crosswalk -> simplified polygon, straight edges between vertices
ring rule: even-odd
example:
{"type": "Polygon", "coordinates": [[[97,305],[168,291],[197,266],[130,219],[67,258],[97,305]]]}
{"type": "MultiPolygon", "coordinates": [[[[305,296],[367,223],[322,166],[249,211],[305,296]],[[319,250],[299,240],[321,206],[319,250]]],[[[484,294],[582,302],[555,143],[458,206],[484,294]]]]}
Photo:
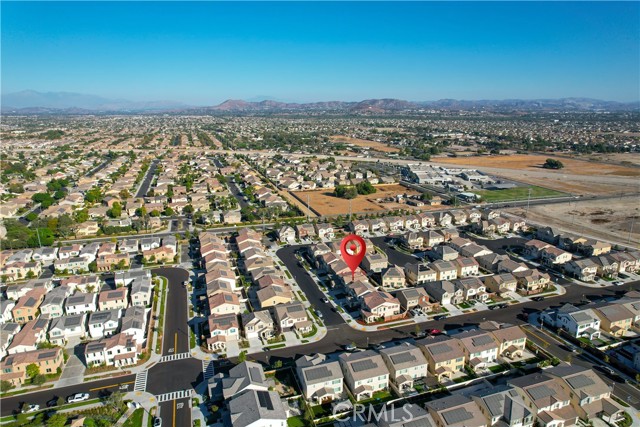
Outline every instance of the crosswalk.
{"type": "Polygon", "coordinates": [[[142,371],[137,373],[134,385],[134,391],[145,391],[146,387],[148,371],[146,369],[142,371]]]}
{"type": "Polygon", "coordinates": [[[191,397],[192,395],[193,390],[191,389],[187,389],[189,390],[182,390],[174,392],[166,393],[159,395],[156,396],[158,404],[159,403],[160,403],[173,400],[191,397]]]}
{"type": "Polygon", "coordinates": [[[214,367],[213,360],[202,360],[202,363],[204,380],[207,381],[214,376],[214,367]]]}
{"type": "Polygon", "coordinates": [[[164,356],[160,359],[160,363],[189,358],[191,357],[191,355],[188,351],[184,353],[172,354],[164,356]]]}

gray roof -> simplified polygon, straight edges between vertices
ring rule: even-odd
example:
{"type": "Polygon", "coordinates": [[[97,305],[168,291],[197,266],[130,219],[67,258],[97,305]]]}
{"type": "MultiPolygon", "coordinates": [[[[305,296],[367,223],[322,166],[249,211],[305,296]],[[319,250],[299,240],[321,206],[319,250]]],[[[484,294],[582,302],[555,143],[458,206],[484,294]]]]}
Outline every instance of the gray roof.
{"type": "Polygon", "coordinates": [[[419,348],[409,343],[405,343],[403,344],[383,349],[380,352],[385,360],[389,361],[395,370],[403,369],[415,366],[423,365],[427,365],[427,360],[419,348]]]}
{"type": "Polygon", "coordinates": [[[54,329],[61,329],[63,330],[69,328],[73,328],[81,325],[85,318],[86,314],[79,314],[75,315],[71,315],[63,316],[56,318],[52,319],[52,322],[50,326],[50,331],[54,329]]]}
{"type": "Polygon", "coordinates": [[[243,362],[231,369],[228,377],[222,380],[222,390],[224,398],[227,399],[243,391],[250,385],[257,385],[266,388],[268,387],[262,367],[258,364],[254,362],[243,362]]]}
{"type": "Polygon", "coordinates": [[[389,374],[382,358],[379,354],[371,350],[367,350],[359,353],[344,353],[340,355],[340,362],[343,367],[351,372],[352,378],[356,381],[389,374]]]}
{"type": "Polygon", "coordinates": [[[120,309],[112,309],[114,310],[101,311],[90,313],[89,318],[88,324],[90,325],[95,324],[104,323],[111,320],[119,320],[120,309]]]}
{"type": "Polygon", "coordinates": [[[278,394],[273,391],[265,391],[247,390],[228,402],[230,422],[233,427],[244,427],[260,420],[277,420],[286,421],[287,417],[286,412],[278,394]]]}

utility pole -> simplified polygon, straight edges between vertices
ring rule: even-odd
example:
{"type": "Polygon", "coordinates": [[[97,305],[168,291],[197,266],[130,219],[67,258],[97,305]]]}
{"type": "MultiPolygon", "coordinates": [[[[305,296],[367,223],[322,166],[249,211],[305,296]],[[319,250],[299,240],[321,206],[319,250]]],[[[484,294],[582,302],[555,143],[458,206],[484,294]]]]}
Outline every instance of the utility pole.
{"type": "Polygon", "coordinates": [[[309,209],[310,197],[308,193],[307,196],[307,224],[310,220],[310,207],[309,209]]]}
{"type": "Polygon", "coordinates": [[[629,231],[627,245],[630,245],[630,243],[632,232],[634,225],[635,220],[635,216],[632,216],[632,220],[630,225],[630,229],[629,231]]]}

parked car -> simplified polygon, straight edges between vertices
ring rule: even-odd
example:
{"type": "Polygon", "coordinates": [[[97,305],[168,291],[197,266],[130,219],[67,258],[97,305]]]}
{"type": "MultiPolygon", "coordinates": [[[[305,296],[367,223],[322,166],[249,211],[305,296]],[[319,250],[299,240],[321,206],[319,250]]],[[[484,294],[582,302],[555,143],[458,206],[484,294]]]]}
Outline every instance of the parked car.
{"type": "Polygon", "coordinates": [[[621,286],[625,284],[623,281],[615,281],[614,280],[613,285],[617,286],[621,286]]]}
{"type": "Polygon", "coordinates": [[[532,297],[531,299],[534,301],[543,301],[544,299],[545,298],[540,296],[538,297],[532,297]]]}
{"type": "Polygon", "coordinates": [[[321,301],[326,304],[330,303],[328,302],[330,301],[326,298],[322,298],[322,299],[321,301]]]}
{"type": "Polygon", "coordinates": [[[438,315],[434,317],[434,320],[443,320],[447,318],[449,316],[445,314],[446,315],[438,315]]]}
{"type": "Polygon", "coordinates": [[[317,316],[321,319],[323,318],[323,314],[317,309],[314,310],[317,316]]]}
{"type": "Polygon", "coordinates": [[[353,344],[349,344],[343,347],[347,351],[354,351],[358,348],[353,344]]]}
{"type": "Polygon", "coordinates": [[[154,418],[153,427],[160,427],[162,426],[162,422],[161,418],[157,417],[154,418]]]}
{"type": "Polygon", "coordinates": [[[46,406],[49,407],[53,407],[58,406],[58,397],[54,397],[54,398],[46,402],[46,406]]]}
{"type": "Polygon", "coordinates": [[[427,333],[424,331],[419,331],[415,333],[415,337],[418,338],[422,338],[426,337],[427,333]]]}
{"type": "Polygon", "coordinates": [[[427,332],[431,335],[437,335],[442,333],[442,331],[438,329],[431,329],[427,332]]]}
{"type": "Polygon", "coordinates": [[[36,404],[28,404],[23,407],[22,413],[30,413],[38,411],[40,408],[40,406],[36,404]]]}
{"type": "Polygon", "coordinates": [[[67,398],[67,403],[74,403],[84,401],[89,399],[89,394],[87,393],[77,393],[67,398]]]}

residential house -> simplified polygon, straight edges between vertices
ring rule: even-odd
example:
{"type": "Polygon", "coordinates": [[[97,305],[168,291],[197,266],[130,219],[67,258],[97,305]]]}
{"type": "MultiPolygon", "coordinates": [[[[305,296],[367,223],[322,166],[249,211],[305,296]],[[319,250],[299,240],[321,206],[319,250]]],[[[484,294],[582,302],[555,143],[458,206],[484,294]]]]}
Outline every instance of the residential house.
{"type": "Polygon", "coordinates": [[[16,323],[24,324],[37,318],[40,313],[39,309],[44,300],[46,292],[44,288],[37,288],[28,292],[17,301],[15,305],[11,310],[13,319],[16,323]]]}
{"type": "Polygon", "coordinates": [[[71,293],[71,288],[66,286],[58,286],[44,296],[44,300],[39,308],[41,315],[50,318],[61,317],[64,313],[64,304],[65,300],[71,293]]]}
{"type": "Polygon", "coordinates": [[[493,335],[489,332],[478,329],[463,332],[455,336],[460,342],[462,346],[469,365],[475,371],[482,371],[488,369],[488,364],[496,363],[499,352],[499,345],[494,339],[493,335]]]}
{"type": "Polygon", "coordinates": [[[97,311],[97,295],[93,293],[85,293],[77,292],[71,296],[67,298],[64,304],[65,312],[68,315],[74,315],[94,312],[97,311]]]}
{"type": "Polygon", "coordinates": [[[362,261],[362,266],[364,270],[370,273],[379,273],[386,269],[388,264],[388,260],[385,254],[378,253],[372,254],[367,254],[362,261]]]}
{"type": "Polygon", "coordinates": [[[208,386],[209,394],[213,400],[224,400],[228,401],[233,399],[237,396],[248,391],[267,391],[271,383],[266,378],[261,365],[255,362],[245,361],[231,368],[227,376],[221,374],[217,374],[208,381],[208,386]]]}
{"type": "Polygon", "coordinates": [[[572,259],[572,254],[556,247],[549,245],[548,247],[541,249],[540,254],[541,264],[548,267],[552,268],[556,267],[558,268],[572,259]]]}
{"type": "Polygon", "coordinates": [[[576,338],[580,338],[585,337],[591,340],[600,336],[600,319],[592,309],[581,309],[571,304],[566,304],[556,309],[550,309],[542,312],[540,320],[548,325],[563,329],[572,336],[576,338]]]}
{"type": "Polygon", "coordinates": [[[283,405],[277,392],[273,391],[269,391],[247,390],[229,401],[228,406],[228,413],[225,414],[225,425],[231,425],[235,427],[286,427],[288,415],[287,411],[283,405]]]}
{"type": "Polygon", "coordinates": [[[430,303],[428,294],[424,288],[417,287],[419,288],[413,288],[402,290],[396,293],[396,297],[401,305],[401,309],[405,311],[411,310],[415,308],[420,308],[425,311],[429,311],[433,308],[434,304],[430,303]]]}
{"type": "Polygon", "coordinates": [[[103,311],[106,310],[123,309],[127,308],[128,304],[128,288],[124,287],[121,287],[114,290],[107,290],[103,291],[98,294],[98,304],[99,310],[103,311]]]}
{"type": "Polygon", "coordinates": [[[89,271],[89,264],[92,262],[87,257],[72,257],[55,260],[53,264],[56,271],[61,272],[67,271],[73,273],[79,273],[89,271]]]}
{"type": "Polygon", "coordinates": [[[610,279],[617,278],[619,271],[619,264],[617,260],[613,257],[608,254],[606,255],[594,256],[590,258],[595,264],[597,269],[596,272],[597,276],[610,279]]]}
{"type": "Polygon", "coordinates": [[[427,402],[426,408],[438,427],[462,427],[466,426],[481,427],[489,427],[488,423],[475,401],[468,397],[461,394],[457,394],[427,402]]]}
{"type": "Polygon", "coordinates": [[[273,307],[277,326],[281,333],[290,330],[295,329],[301,333],[306,333],[310,331],[313,325],[311,321],[309,320],[307,312],[304,306],[299,302],[293,302],[285,304],[280,304],[273,307]]]}
{"type": "Polygon", "coordinates": [[[436,278],[441,281],[446,280],[455,280],[458,276],[458,269],[457,265],[450,261],[436,260],[429,264],[431,269],[436,272],[436,278]]]}
{"type": "Polygon", "coordinates": [[[59,346],[63,346],[72,338],[81,339],[86,336],[86,314],[78,314],[76,315],[69,315],[58,317],[52,320],[48,333],[50,343],[59,346]]]}
{"type": "Polygon", "coordinates": [[[386,390],[389,386],[389,372],[381,356],[373,351],[367,350],[362,352],[352,353],[342,353],[339,357],[340,364],[345,377],[345,381],[356,401],[372,398],[375,392],[386,390]]]}
{"type": "Polygon", "coordinates": [[[242,314],[241,319],[245,338],[248,339],[258,338],[264,340],[272,339],[275,335],[275,324],[268,310],[262,310],[242,314]]]}
{"type": "Polygon", "coordinates": [[[513,275],[516,279],[518,288],[527,295],[539,293],[546,289],[551,279],[547,273],[542,273],[536,269],[530,269],[532,270],[519,271],[513,272],[513,275]]]}
{"type": "Polygon", "coordinates": [[[443,243],[445,239],[443,234],[436,231],[430,230],[421,234],[423,241],[424,246],[431,248],[443,243]]]}
{"type": "Polygon", "coordinates": [[[387,268],[382,272],[381,277],[381,284],[383,288],[388,289],[398,289],[406,287],[406,282],[404,270],[400,267],[394,265],[387,268]]]}
{"type": "Polygon", "coordinates": [[[464,301],[473,300],[486,301],[489,296],[486,292],[486,288],[483,282],[479,278],[475,277],[468,277],[459,279],[453,282],[456,290],[462,290],[462,297],[464,301]]]}
{"type": "Polygon", "coordinates": [[[417,379],[426,377],[428,373],[428,363],[426,358],[419,348],[409,343],[402,344],[380,350],[380,353],[389,371],[392,384],[397,391],[401,394],[413,389],[414,381],[417,379]]]}
{"type": "Polygon", "coordinates": [[[19,332],[15,334],[7,350],[7,354],[14,354],[29,351],[36,350],[39,343],[47,341],[46,333],[49,327],[50,320],[46,318],[37,318],[26,323],[19,332]]]}
{"type": "Polygon", "coordinates": [[[408,263],[405,266],[405,270],[406,278],[409,284],[413,286],[416,286],[435,281],[437,280],[437,273],[427,264],[422,263],[418,264],[408,263]]]}
{"type": "Polygon", "coordinates": [[[238,341],[240,338],[240,328],[237,314],[233,313],[228,314],[214,314],[209,316],[208,321],[209,335],[206,340],[207,348],[211,351],[226,351],[228,343],[232,341],[238,341]]]}
{"type": "Polygon", "coordinates": [[[579,417],[585,420],[592,420],[600,418],[609,424],[614,425],[619,421],[623,419],[623,415],[625,410],[622,405],[611,398],[611,394],[612,388],[607,384],[593,370],[576,365],[560,365],[545,371],[545,374],[549,375],[559,381],[563,389],[569,391],[569,395],[571,400],[571,406],[576,410],[579,417]]]}
{"type": "Polygon", "coordinates": [[[0,362],[0,370],[3,374],[1,380],[10,382],[12,385],[17,386],[24,384],[27,379],[27,366],[34,364],[39,368],[39,372],[43,374],[55,374],[62,366],[64,362],[62,348],[55,348],[51,349],[36,349],[29,351],[9,355],[0,362]]]}
{"type": "Polygon", "coordinates": [[[328,223],[320,223],[315,225],[315,228],[317,236],[322,240],[333,239],[335,238],[334,229],[332,225],[328,223]]]}
{"type": "Polygon", "coordinates": [[[339,400],[343,395],[343,385],[344,377],[339,362],[335,361],[329,361],[324,354],[316,354],[303,356],[296,360],[296,373],[301,385],[302,393],[308,401],[318,404],[323,404],[335,400],[339,400]]]}
{"type": "Polygon", "coordinates": [[[578,242],[576,246],[577,251],[584,254],[588,256],[597,256],[607,254],[611,251],[611,244],[591,239],[588,239],[582,242],[578,242]]]}
{"type": "Polygon", "coordinates": [[[214,295],[208,297],[209,313],[213,315],[232,314],[236,315],[240,313],[241,308],[238,296],[236,294],[224,292],[214,295]]]}
{"type": "Polygon", "coordinates": [[[144,344],[147,333],[147,313],[144,307],[138,306],[130,306],[125,310],[121,320],[121,333],[132,336],[137,344],[142,345],[144,344]]]}
{"type": "Polygon", "coordinates": [[[438,245],[430,250],[428,253],[429,257],[435,260],[452,261],[458,258],[459,255],[457,251],[451,247],[447,245],[438,245]]]}
{"type": "MultiPolygon", "coordinates": [[[[523,330],[518,326],[506,324],[499,324],[496,322],[490,322],[495,323],[495,327],[491,327],[489,331],[493,336],[499,347],[498,350],[498,357],[503,358],[508,358],[513,359],[517,357],[521,357],[524,353],[526,345],[526,336],[523,330]]],[[[481,324],[482,329],[488,329],[485,327],[481,324]]]]}
{"type": "Polygon", "coordinates": [[[487,290],[492,293],[496,293],[501,295],[510,292],[515,292],[517,288],[517,280],[513,274],[509,273],[502,273],[483,277],[484,283],[487,290]]]}
{"type": "Polygon", "coordinates": [[[444,280],[446,281],[438,281],[430,284],[424,288],[429,295],[430,299],[441,305],[456,304],[461,304],[464,300],[464,290],[456,287],[452,282],[444,280]]]}
{"type": "Polygon", "coordinates": [[[577,412],[571,405],[571,401],[570,392],[562,387],[561,382],[552,376],[544,372],[519,377],[508,380],[508,384],[516,389],[523,398],[527,406],[535,415],[537,423],[541,426],[556,427],[571,426],[576,423],[578,416],[577,412]]]}
{"type": "Polygon", "coordinates": [[[444,378],[450,379],[457,373],[464,372],[465,360],[465,353],[460,343],[457,339],[444,335],[432,336],[422,339],[417,342],[418,346],[422,350],[428,361],[429,372],[436,377],[439,382],[442,382],[444,378]]]}
{"type": "Polygon", "coordinates": [[[635,316],[636,315],[623,305],[614,303],[593,309],[593,312],[597,315],[600,320],[600,328],[609,334],[618,337],[622,337],[632,328],[635,316]]]}
{"type": "Polygon", "coordinates": [[[360,312],[363,320],[367,323],[373,323],[379,321],[385,321],[394,320],[402,317],[399,301],[389,293],[382,291],[375,291],[363,295],[361,299],[361,307],[360,312]]]}
{"type": "Polygon", "coordinates": [[[131,284],[131,290],[129,295],[131,300],[131,305],[136,306],[142,307],[146,307],[151,305],[151,299],[153,287],[150,278],[146,277],[135,281],[131,284]]]}
{"type": "Polygon", "coordinates": [[[93,341],[88,343],[85,348],[85,359],[87,366],[91,366],[102,365],[120,367],[133,365],[138,362],[138,356],[142,350],[141,345],[136,342],[133,336],[121,333],[108,337],[102,338],[97,341],[93,341]]]}
{"type": "Polygon", "coordinates": [[[121,309],[113,309],[113,310],[93,312],[89,314],[89,318],[88,323],[89,333],[92,338],[100,338],[110,336],[115,334],[120,325],[121,309]]]}
{"type": "Polygon", "coordinates": [[[589,282],[594,280],[597,272],[598,271],[598,267],[593,260],[586,258],[588,259],[573,260],[563,265],[564,271],[569,275],[583,281],[589,282]]]}
{"type": "Polygon", "coordinates": [[[99,256],[96,260],[97,270],[102,272],[111,270],[112,267],[116,267],[120,268],[129,267],[130,263],[129,254],[123,253],[116,254],[110,254],[99,256]]]}
{"type": "Polygon", "coordinates": [[[452,261],[456,267],[458,277],[466,277],[480,274],[479,273],[479,265],[477,261],[473,258],[459,257],[452,261]]]}

